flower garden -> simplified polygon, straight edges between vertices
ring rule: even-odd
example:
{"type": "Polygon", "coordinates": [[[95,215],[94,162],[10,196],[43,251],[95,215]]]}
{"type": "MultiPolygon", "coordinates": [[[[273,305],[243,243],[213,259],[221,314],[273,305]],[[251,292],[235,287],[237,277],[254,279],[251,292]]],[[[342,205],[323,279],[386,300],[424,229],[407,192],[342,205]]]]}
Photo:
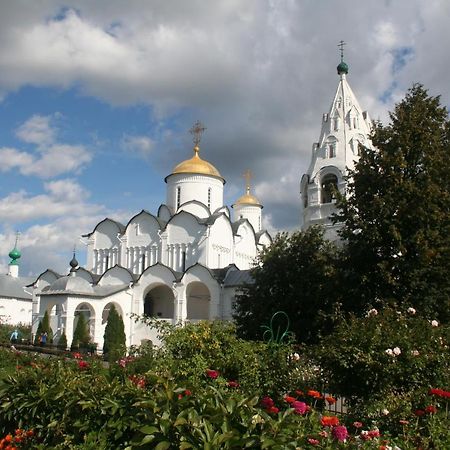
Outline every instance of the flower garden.
{"type": "Polygon", "coordinates": [[[336,448],[387,449],[450,448],[449,406],[450,396],[449,327],[417,317],[414,311],[372,311],[364,318],[347,320],[330,336],[314,347],[302,347],[291,344],[252,342],[237,338],[233,325],[219,322],[190,324],[184,327],[157,325],[165,345],[159,349],[146,346],[134,350],[107,367],[102,359],[77,353],[71,353],[49,358],[12,349],[1,349],[0,420],[0,449],[212,449],[332,449],[336,448]],[[343,396],[348,400],[342,411],[335,410],[338,396],[343,396]]]}

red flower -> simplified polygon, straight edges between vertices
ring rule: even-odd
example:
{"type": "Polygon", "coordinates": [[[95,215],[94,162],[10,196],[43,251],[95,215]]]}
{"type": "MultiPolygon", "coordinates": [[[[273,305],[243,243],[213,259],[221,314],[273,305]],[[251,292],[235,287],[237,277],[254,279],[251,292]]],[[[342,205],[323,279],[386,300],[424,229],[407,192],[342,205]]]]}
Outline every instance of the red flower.
{"type": "Polygon", "coordinates": [[[307,393],[307,395],[312,397],[315,398],[319,399],[323,397],[321,396],[320,392],[313,390],[309,390],[307,393]]]}
{"type": "Polygon", "coordinates": [[[322,426],[335,426],[339,425],[339,421],[338,417],[334,416],[322,416],[321,421],[322,426]]]}
{"type": "Polygon", "coordinates": [[[186,389],[184,392],[185,395],[188,396],[192,395],[192,392],[190,390],[186,389]]]}
{"type": "Polygon", "coordinates": [[[227,386],[228,384],[228,387],[232,388],[236,388],[240,386],[238,382],[233,380],[229,380],[227,386]]]}
{"type": "Polygon", "coordinates": [[[423,416],[425,413],[425,411],[421,409],[418,409],[413,413],[417,416],[423,416]]]}
{"type": "Polygon", "coordinates": [[[437,412],[437,408],[433,405],[430,405],[425,408],[425,413],[431,414],[435,414],[437,412]]]}
{"type": "Polygon", "coordinates": [[[209,378],[213,379],[217,379],[219,375],[219,372],[215,370],[208,369],[206,370],[206,374],[209,378]]]}
{"type": "Polygon", "coordinates": [[[320,443],[319,440],[312,438],[308,438],[307,440],[309,444],[310,444],[314,446],[318,445],[320,443]]]}
{"type": "Polygon", "coordinates": [[[336,403],[337,401],[336,399],[330,396],[326,396],[328,397],[325,397],[325,400],[331,405],[336,403]]]}
{"type": "Polygon", "coordinates": [[[300,390],[296,390],[295,392],[297,396],[304,396],[304,392],[300,390]]]}
{"type": "Polygon", "coordinates": [[[430,389],[429,394],[429,395],[433,395],[444,398],[450,398],[450,392],[446,391],[442,389],[436,388],[430,389]]]}
{"type": "Polygon", "coordinates": [[[80,360],[78,363],[78,367],[81,369],[85,369],[89,368],[89,363],[85,362],[87,361],[80,360]]]}
{"type": "Polygon", "coordinates": [[[368,434],[370,437],[371,438],[378,438],[380,435],[380,433],[378,429],[373,429],[375,430],[370,430],[368,433],[368,434]]]}
{"type": "Polygon", "coordinates": [[[284,399],[287,403],[291,404],[295,402],[297,400],[293,397],[289,396],[285,396],[284,399]]]}
{"type": "Polygon", "coordinates": [[[261,401],[261,405],[266,409],[271,407],[274,406],[274,402],[270,397],[266,396],[261,401]]]}
{"type": "Polygon", "coordinates": [[[270,406],[272,407],[267,408],[267,412],[269,413],[278,414],[279,410],[280,409],[274,406],[270,406]]]}
{"type": "Polygon", "coordinates": [[[76,359],[82,359],[82,355],[80,353],[76,352],[74,354],[73,352],[73,357],[76,359]]]}

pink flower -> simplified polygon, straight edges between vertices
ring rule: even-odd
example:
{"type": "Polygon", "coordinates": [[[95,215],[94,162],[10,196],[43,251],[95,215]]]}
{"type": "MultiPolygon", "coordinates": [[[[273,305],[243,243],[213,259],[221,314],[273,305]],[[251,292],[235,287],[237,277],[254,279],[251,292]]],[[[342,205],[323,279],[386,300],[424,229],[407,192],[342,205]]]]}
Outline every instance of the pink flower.
{"type": "Polygon", "coordinates": [[[346,440],[348,436],[348,432],[346,427],[342,425],[339,425],[332,428],[332,434],[335,439],[342,442],[346,440]]]}
{"type": "Polygon", "coordinates": [[[296,414],[303,415],[307,413],[310,409],[310,408],[306,403],[299,401],[294,401],[291,405],[294,409],[296,414]]]}
{"type": "Polygon", "coordinates": [[[206,374],[209,378],[213,379],[217,379],[219,375],[219,372],[215,370],[208,369],[206,370],[206,374]]]}
{"type": "Polygon", "coordinates": [[[357,421],[356,420],[353,424],[354,427],[357,428],[362,428],[363,424],[361,422],[357,421]]]}
{"type": "Polygon", "coordinates": [[[82,355],[80,353],[76,352],[74,354],[73,352],[73,357],[76,359],[82,359],[82,355]]]}
{"type": "Polygon", "coordinates": [[[320,443],[319,440],[312,438],[308,438],[307,440],[309,444],[310,444],[314,446],[318,445],[320,443]]]}

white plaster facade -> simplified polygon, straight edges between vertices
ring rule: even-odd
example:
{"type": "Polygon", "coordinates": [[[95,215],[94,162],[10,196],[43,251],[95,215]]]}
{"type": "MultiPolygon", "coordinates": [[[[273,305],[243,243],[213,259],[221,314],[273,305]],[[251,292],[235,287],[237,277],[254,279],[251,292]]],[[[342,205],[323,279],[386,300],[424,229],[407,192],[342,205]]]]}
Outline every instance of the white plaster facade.
{"type": "Polygon", "coordinates": [[[167,186],[166,204],[160,206],[156,215],[144,210],[135,215],[125,225],[107,218],[96,225],[93,231],[83,236],[87,247],[86,268],[80,268],[74,258],[71,263],[72,269],[68,275],[60,276],[51,271],[44,272],[32,284],[37,306],[33,318],[33,332],[47,310],[50,315],[50,321],[56,343],[64,331],[70,346],[79,314],[84,314],[88,323],[92,341],[98,344],[99,351],[103,346],[103,337],[110,306],[114,305],[123,318],[128,345],[139,345],[147,339],[157,343],[156,331],[134,320],[133,316],[149,315],[173,323],[201,320],[230,320],[232,316],[232,304],[237,288],[249,279],[248,271],[252,266],[259,250],[271,243],[271,236],[261,228],[261,205],[241,205],[242,197],[236,203],[239,212],[237,220],[232,221],[229,208],[223,204],[223,193],[225,181],[215,167],[200,158],[197,145],[192,158],[181,163],[165,179],[167,186]]]}
{"type": "Polygon", "coordinates": [[[371,147],[370,134],[372,125],[371,120],[367,112],[362,110],[357,99],[347,81],[348,66],[342,61],[338,66],[339,83],[328,113],[323,114],[321,130],[319,141],[313,144],[312,149],[311,162],[307,171],[302,177],[300,182],[301,214],[300,220],[302,229],[307,229],[310,225],[321,224],[325,229],[325,237],[332,240],[338,239],[337,231],[340,224],[332,224],[331,215],[336,212],[335,201],[331,192],[333,186],[343,195],[346,191],[346,177],[349,170],[353,170],[356,162],[359,158],[361,147],[371,147]]]}

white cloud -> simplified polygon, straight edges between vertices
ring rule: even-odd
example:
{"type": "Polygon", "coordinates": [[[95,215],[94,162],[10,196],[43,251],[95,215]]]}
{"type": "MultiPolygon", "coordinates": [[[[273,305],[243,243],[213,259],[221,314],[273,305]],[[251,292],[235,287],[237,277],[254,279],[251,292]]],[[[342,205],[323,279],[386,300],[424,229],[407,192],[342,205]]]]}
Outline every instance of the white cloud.
{"type": "Polygon", "coordinates": [[[124,150],[135,153],[145,158],[149,156],[154,149],[155,143],[152,139],[147,136],[137,135],[124,135],[121,141],[121,145],[124,150]]]}
{"type": "Polygon", "coordinates": [[[51,127],[50,121],[51,117],[49,116],[34,115],[20,126],[16,131],[16,135],[23,141],[29,143],[36,144],[40,146],[50,144],[54,142],[56,135],[55,129],[51,127]]]}
{"type": "Polygon", "coordinates": [[[83,145],[70,145],[56,142],[57,130],[51,123],[52,116],[34,115],[23,124],[16,131],[16,135],[22,140],[27,143],[37,145],[33,153],[28,152],[6,147],[0,149],[0,159],[4,162],[0,167],[0,171],[6,172],[17,168],[22,175],[34,175],[41,178],[52,178],[68,172],[77,173],[86,165],[92,161],[92,155],[83,145]]]}
{"type": "Polygon", "coordinates": [[[105,208],[99,205],[86,203],[88,193],[78,184],[73,180],[67,179],[43,184],[46,193],[38,195],[30,195],[23,190],[18,192],[14,192],[0,199],[0,213],[3,223],[15,223],[68,216],[68,217],[79,216],[88,216],[95,215],[104,210],[105,208]]]}

